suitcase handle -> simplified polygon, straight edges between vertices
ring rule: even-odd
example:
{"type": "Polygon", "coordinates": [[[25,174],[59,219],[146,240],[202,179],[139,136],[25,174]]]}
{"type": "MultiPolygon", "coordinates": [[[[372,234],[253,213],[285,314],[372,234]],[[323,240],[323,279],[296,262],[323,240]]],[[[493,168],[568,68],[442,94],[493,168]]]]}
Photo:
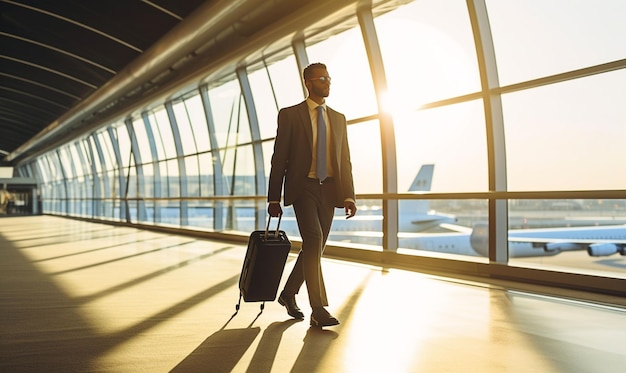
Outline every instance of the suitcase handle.
{"type": "MultiPolygon", "coordinates": [[[[276,239],[277,238],[279,234],[279,230],[280,224],[282,218],[282,214],[279,214],[278,219],[279,219],[278,222],[277,227],[274,233],[274,239],[276,239]]],[[[269,227],[272,216],[271,215],[268,217],[268,221],[266,226],[265,235],[264,237],[267,238],[269,234],[269,227]]]]}

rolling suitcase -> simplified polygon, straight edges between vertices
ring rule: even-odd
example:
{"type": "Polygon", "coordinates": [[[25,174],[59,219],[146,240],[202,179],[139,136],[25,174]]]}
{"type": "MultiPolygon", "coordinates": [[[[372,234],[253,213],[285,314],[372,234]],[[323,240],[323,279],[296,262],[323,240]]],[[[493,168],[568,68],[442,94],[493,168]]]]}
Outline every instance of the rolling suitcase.
{"type": "Polygon", "coordinates": [[[291,248],[291,243],[284,231],[279,230],[282,216],[279,216],[277,227],[275,231],[270,231],[269,228],[271,217],[270,215],[265,231],[259,230],[252,232],[249,238],[247,250],[239,280],[239,286],[240,292],[239,301],[236,306],[237,313],[239,311],[242,296],[245,302],[263,302],[260,307],[262,312],[266,301],[275,301],[277,292],[288,254],[291,248]]]}

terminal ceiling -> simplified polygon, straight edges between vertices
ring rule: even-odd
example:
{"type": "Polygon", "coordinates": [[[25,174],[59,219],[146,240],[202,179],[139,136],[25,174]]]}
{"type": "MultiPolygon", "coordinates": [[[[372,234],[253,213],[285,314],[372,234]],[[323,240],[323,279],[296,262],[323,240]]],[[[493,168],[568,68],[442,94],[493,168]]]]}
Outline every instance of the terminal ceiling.
{"type": "Polygon", "coordinates": [[[247,0],[93,0],[0,0],[0,164],[13,166],[71,140],[76,133],[92,131],[105,120],[176,81],[207,64],[248,40],[259,31],[285,24],[285,19],[299,20],[292,15],[315,8],[321,13],[355,4],[357,0],[275,0],[269,1],[247,0]]]}

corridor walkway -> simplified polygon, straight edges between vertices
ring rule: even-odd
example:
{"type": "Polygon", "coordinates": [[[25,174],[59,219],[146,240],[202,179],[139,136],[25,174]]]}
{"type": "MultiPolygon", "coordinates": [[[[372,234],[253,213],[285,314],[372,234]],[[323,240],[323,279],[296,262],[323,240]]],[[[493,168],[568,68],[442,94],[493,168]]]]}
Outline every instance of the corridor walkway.
{"type": "MultiPolygon", "coordinates": [[[[238,278],[246,247],[241,245],[48,216],[0,218],[0,372],[357,372],[623,372],[626,366],[626,308],[624,299],[607,297],[607,302],[586,302],[545,292],[441,277],[330,260],[323,263],[331,303],[329,310],[341,320],[341,325],[323,330],[309,328],[306,295],[303,291],[297,298],[308,318],[303,321],[292,320],[277,302],[268,303],[260,315],[259,303],[245,303],[233,317],[238,296],[238,278]]],[[[286,271],[295,263],[290,255],[286,271]]]]}

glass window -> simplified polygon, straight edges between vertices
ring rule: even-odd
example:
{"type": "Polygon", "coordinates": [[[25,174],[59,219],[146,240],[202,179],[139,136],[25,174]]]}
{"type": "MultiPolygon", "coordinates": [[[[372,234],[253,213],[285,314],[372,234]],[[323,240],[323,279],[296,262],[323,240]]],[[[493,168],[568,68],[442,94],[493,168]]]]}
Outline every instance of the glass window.
{"type": "Polygon", "coordinates": [[[325,64],[332,79],[331,91],[328,100],[329,106],[345,114],[348,119],[353,119],[375,114],[378,110],[371,74],[365,49],[359,28],[353,28],[306,48],[310,62],[321,62],[325,64]]]}
{"type": "Polygon", "coordinates": [[[72,161],[75,166],[75,171],[77,176],[83,176],[90,173],[89,165],[83,163],[80,159],[88,159],[85,157],[81,157],[78,153],[82,151],[81,141],[70,144],[69,149],[72,161]]]}
{"type": "Polygon", "coordinates": [[[194,154],[198,152],[195,145],[195,140],[194,135],[188,115],[186,107],[185,102],[181,101],[173,104],[173,111],[176,118],[176,122],[180,136],[182,145],[182,150],[184,155],[194,154]]]}
{"type": "Polygon", "coordinates": [[[357,194],[370,193],[382,193],[382,157],[381,150],[380,129],[378,120],[348,126],[348,136],[351,158],[355,191],[357,194]]]}
{"type": "Polygon", "coordinates": [[[466,2],[461,0],[447,0],[445,1],[416,1],[376,18],[375,23],[385,67],[388,89],[384,105],[391,111],[414,110],[426,103],[479,91],[481,87],[474,43],[466,2]]]}
{"type": "Polygon", "coordinates": [[[255,180],[255,172],[253,154],[251,146],[240,146],[235,148],[228,148],[226,152],[222,155],[224,164],[224,182],[227,184],[225,189],[229,195],[256,195],[255,180]]]}
{"type": "Polygon", "coordinates": [[[133,166],[124,170],[127,185],[124,185],[124,189],[121,193],[123,197],[136,198],[138,195],[137,186],[138,180],[136,170],[133,163],[133,166]]]}
{"type": "Polygon", "coordinates": [[[168,174],[168,164],[166,160],[159,162],[157,167],[159,168],[160,178],[155,181],[155,197],[166,197],[170,195],[169,191],[168,174]],[[160,190],[160,194],[156,192],[160,190]]]}
{"type": "MultiPolygon", "coordinates": [[[[124,123],[120,123],[115,126],[113,133],[116,135],[120,153],[121,160],[124,168],[126,168],[130,165],[129,163],[131,160],[131,144],[130,139],[126,125],[124,123]]],[[[134,161],[134,157],[132,160],[134,161]]]]}
{"type": "Polygon", "coordinates": [[[198,94],[186,99],[185,104],[191,125],[191,127],[195,137],[195,141],[198,152],[205,152],[210,150],[210,145],[208,129],[205,113],[201,98],[198,94]]]}
{"type": "Polygon", "coordinates": [[[104,162],[105,170],[111,170],[117,167],[117,163],[112,147],[111,140],[107,131],[102,131],[97,134],[97,136],[104,158],[104,162]]]}
{"type": "MultiPolygon", "coordinates": [[[[626,267],[616,265],[621,250],[619,244],[626,234],[626,200],[621,199],[536,199],[532,200],[509,200],[509,237],[514,238],[509,240],[509,265],[558,270],[568,269],[567,271],[614,277],[626,278],[626,267]]],[[[486,243],[487,232],[483,231],[485,237],[475,242],[486,243]]],[[[484,256],[488,251],[484,243],[481,247],[484,256]]]]}
{"type": "Polygon", "coordinates": [[[60,164],[64,171],[65,177],[69,179],[74,177],[74,167],[72,163],[70,154],[68,154],[68,150],[69,150],[67,146],[60,148],[58,152],[58,156],[60,157],[60,164]]]}
{"type": "Polygon", "coordinates": [[[136,118],[132,124],[136,139],[139,148],[138,150],[141,156],[142,162],[147,163],[152,163],[152,153],[150,147],[150,143],[146,131],[145,124],[142,118],[136,118]]]}
{"type": "Polygon", "coordinates": [[[261,138],[268,138],[276,135],[277,110],[277,106],[272,87],[268,76],[268,72],[264,67],[249,74],[249,80],[253,96],[261,134],[261,138]]]}
{"type": "Polygon", "coordinates": [[[394,116],[398,171],[398,191],[402,193],[415,190],[438,192],[488,191],[488,175],[486,137],[482,101],[473,101],[465,103],[394,116]],[[421,167],[428,164],[433,165],[434,169],[431,183],[418,185],[419,189],[412,188],[421,167]]]}
{"type": "Polygon", "coordinates": [[[148,124],[150,127],[150,131],[152,134],[156,150],[156,154],[157,160],[162,160],[166,159],[164,147],[161,135],[159,131],[157,120],[153,112],[146,115],[148,124]]]}
{"type": "MultiPolygon", "coordinates": [[[[276,98],[276,104],[278,108],[288,107],[296,104],[302,101],[305,97],[304,89],[302,83],[302,73],[299,69],[295,57],[292,55],[284,59],[274,62],[268,66],[268,70],[276,98]]],[[[275,136],[276,126],[276,117],[272,127],[272,136],[275,136]]],[[[264,133],[262,129],[262,134],[264,133]]]]}
{"type": "Polygon", "coordinates": [[[169,159],[176,158],[177,155],[171,126],[165,108],[163,108],[153,113],[150,117],[151,124],[153,125],[153,134],[157,137],[156,133],[158,133],[161,141],[160,147],[158,144],[157,149],[159,153],[159,159],[169,159]]]}
{"type": "Polygon", "coordinates": [[[179,169],[177,160],[169,160],[165,163],[167,164],[167,175],[169,194],[166,196],[171,197],[181,197],[180,190],[180,182],[179,177],[180,179],[179,169]]]}
{"type": "Polygon", "coordinates": [[[198,155],[199,168],[200,188],[200,196],[206,197],[214,195],[213,172],[213,153],[204,153],[198,155]]]}
{"type": "Polygon", "coordinates": [[[194,197],[200,196],[199,173],[198,157],[195,155],[185,157],[185,166],[187,185],[187,196],[194,197]]]}
{"type": "Polygon", "coordinates": [[[47,185],[51,180],[50,174],[49,173],[50,169],[48,168],[46,164],[45,157],[38,157],[36,161],[38,172],[41,178],[41,181],[40,179],[42,185],[47,185]]]}
{"type": "Polygon", "coordinates": [[[92,161],[95,166],[96,170],[98,173],[102,172],[102,162],[97,148],[95,135],[93,135],[88,138],[89,146],[92,152],[94,159],[93,157],[92,161]]]}
{"type": "Polygon", "coordinates": [[[626,139],[626,108],[623,104],[626,81],[626,70],[616,71],[509,94],[502,96],[506,139],[508,190],[590,190],[623,189],[626,184],[623,147],[626,139]]]}
{"type": "Polygon", "coordinates": [[[399,248],[409,250],[398,250],[404,254],[424,254],[424,252],[435,253],[440,257],[449,257],[449,255],[464,256],[463,261],[469,257],[486,262],[488,255],[488,240],[477,240],[476,238],[488,232],[487,226],[488,216],[488,200],[410,200],[404,199],[399,201],[399,225],[398,242],[399,248]]]}
{"type": "Polygon", "coordinates": [[[487,4],[501,85],[511,84],[626,58],[626,49],[623,44],[626,39],[626,2],[619,0],[590,1],[586,0],[533,0],[501,1],[487,0],[487,4]]]}
{"type": "Polygon", "coordinates": [[[215,126],[216,137],[219,147],[231,146],[251,141],[250,132],[246,112],[238,81],[232,80],[218,87],[210,88],[208,92],[215,126]]]}

